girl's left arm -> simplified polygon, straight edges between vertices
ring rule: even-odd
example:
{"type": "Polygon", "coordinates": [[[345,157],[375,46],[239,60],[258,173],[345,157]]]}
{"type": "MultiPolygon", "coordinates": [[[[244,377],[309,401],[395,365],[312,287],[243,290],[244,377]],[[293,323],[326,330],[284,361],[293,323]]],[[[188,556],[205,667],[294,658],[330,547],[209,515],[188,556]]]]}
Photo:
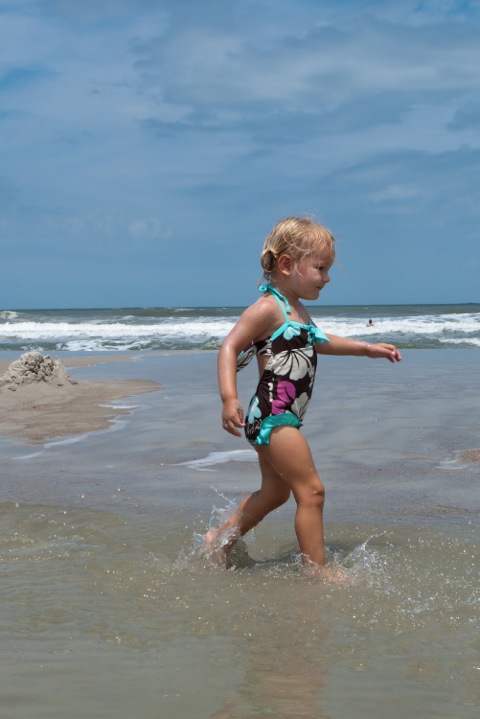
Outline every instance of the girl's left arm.
{"type": "Polygon", "coordinates": [[[372,358],[384,358],[393,363],[401,361],[402,357],[395,345],[384,343],[370,343],[362,341],[344,338],[338,336],[327,334],[329,342],[317,343],[316,348],[318,354],[342,356],[362,356],[372,358]]]}

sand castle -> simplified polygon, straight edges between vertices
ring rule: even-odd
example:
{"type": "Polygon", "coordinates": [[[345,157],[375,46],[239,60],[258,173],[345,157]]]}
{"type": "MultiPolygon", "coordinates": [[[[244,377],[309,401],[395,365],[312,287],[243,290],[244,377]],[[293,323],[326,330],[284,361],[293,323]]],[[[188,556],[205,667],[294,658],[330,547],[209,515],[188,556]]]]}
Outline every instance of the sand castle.
{"type": "Polygon", "coordinates": [[[46,383],[53,386],[63,386],[78,383],[70,378],[61,360],[52,358],[48,355],[44,356],[39,351],[31,351],[22,355],[10,364],[7,370],[0,378],[0,390],[7,390],[15,391],[22,386],[37,383],[46,383]]]}

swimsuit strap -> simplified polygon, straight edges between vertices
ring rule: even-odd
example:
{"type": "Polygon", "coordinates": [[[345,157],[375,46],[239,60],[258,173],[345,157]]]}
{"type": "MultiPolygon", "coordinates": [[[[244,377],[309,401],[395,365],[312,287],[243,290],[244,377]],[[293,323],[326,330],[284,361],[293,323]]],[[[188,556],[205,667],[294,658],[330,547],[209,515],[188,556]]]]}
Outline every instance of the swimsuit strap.
{"type": "Polygon", "coordinates": [[[290,314],[291,310],[290,305],[288,301],[276,288],[271,285],[267,283],[268,284],[263,284],[259,287],[259,291],[263,293],[268,291],[274,296],[282,310],[285,320],[290,321],[286,313],[290,314]],[[283,306],[282,301],[284,304],[283,306]]]}

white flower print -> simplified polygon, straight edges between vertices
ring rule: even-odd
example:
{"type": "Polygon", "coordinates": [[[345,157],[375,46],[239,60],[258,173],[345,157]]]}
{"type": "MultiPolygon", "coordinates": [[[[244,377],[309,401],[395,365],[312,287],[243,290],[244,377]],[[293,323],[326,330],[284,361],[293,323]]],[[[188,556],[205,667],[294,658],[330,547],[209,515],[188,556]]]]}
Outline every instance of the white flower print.
{"type": "Polygon", "coordinates": [[[306,411],[309,400],[309,395],[305,392],[298,397],[294,401],[291,406],[291,411],[301,420],[306,411]]]}
{"type": "Polygon", "coordinates": [[[311,347],[300,349],[286,350],[272,357],[269,365],[275,374],[282,376],[287,375],[290,379],[295,380],[303,378],[309,372],[311,376],[312,360],[312,355],[315,350],[311,347]]]}

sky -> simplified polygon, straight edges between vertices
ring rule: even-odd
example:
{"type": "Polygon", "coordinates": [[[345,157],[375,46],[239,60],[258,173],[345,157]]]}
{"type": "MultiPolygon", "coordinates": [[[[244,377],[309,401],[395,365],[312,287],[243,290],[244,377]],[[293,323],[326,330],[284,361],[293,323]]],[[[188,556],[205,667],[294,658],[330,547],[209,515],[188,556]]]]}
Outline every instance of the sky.
{"type": "Polygon", "coordinates": [[[257,298],[262,241],[276,222],[288,215],[310,216],[329,227],[336,238],[339,264],[321,298],[323,304],[399,304],[480,302],[480,0],[71,0],[0,0],[0,309],[189,306],[245,306],[257,298]]]}

